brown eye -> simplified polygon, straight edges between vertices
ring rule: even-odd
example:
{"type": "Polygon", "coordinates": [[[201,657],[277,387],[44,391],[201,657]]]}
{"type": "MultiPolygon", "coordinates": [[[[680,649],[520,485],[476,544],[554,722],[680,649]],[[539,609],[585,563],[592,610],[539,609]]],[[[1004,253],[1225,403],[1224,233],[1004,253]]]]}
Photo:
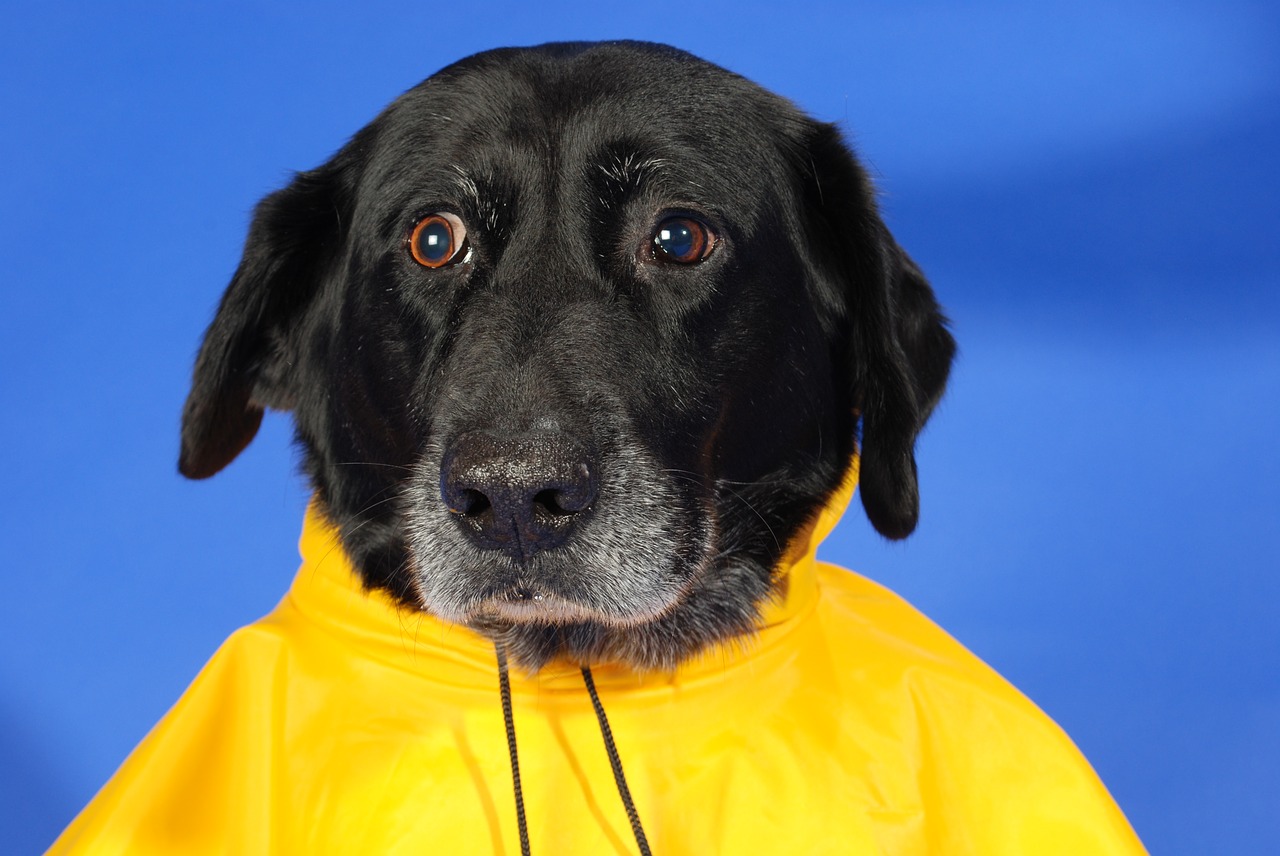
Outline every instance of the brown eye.
{"type": "Polygon", "coordinates": [[[709,256],[716,243],[716,236],[703,222],[690,217],[678,216],[668,218],[662,221],[654,232],[653,243],[653,257],[655,261],[686,265],[700,262],[709,256]]]}
{"type": "Polygon", "coordinates": [[[438,212],[427,216],[417,223],[409,237],[409,249],[415,261],[428,268],[435,269],[463,260],[467,246],[467,233],[465,227],[457,216],[446,212],[438,212]]]}

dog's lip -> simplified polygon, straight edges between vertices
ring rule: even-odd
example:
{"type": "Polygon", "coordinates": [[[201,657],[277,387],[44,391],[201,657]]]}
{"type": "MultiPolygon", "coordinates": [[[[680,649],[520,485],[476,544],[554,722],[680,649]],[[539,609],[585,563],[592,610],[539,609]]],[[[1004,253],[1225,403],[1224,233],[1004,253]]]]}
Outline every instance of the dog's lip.
{"type": "Polygon", "coordinates": [[[508,592],[486,598],[472,605],[467,611],[468,624],[494,619],[520,624],[548,624],[561,625],[587,622],[619,627],[628,627],[647,623],[662,614],[665,610],[626,614],[602,610],[551,592],[529,591],[518,595],[508,592]]]}
{"type": "Polygon", "coordinates": [[[584,605],[559,595],[539,590],[523,590],[519,592],[512,591],[489,597],[472,606],[468,613],[474,618],[494,618],[521,623],[547,623],[560,624],[594,620],[599,621],[602,617],[599,612],[584,605]]]}

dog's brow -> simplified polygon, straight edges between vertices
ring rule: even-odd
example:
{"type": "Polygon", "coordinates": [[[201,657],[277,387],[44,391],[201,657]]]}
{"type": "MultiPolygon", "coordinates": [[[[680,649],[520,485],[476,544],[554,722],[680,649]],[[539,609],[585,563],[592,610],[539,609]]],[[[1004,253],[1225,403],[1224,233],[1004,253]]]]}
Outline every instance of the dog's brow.
{"type": "Polygon", "coordinates": [[[460,194],[465,197],[470,201],[478,205],[481,201],[480,191],[477,183],[461,166],[455,165],[453,167],[455,184],[460,194]]]}
{"type": "Polygon", "coordinates": [[[609,161],[600,164],[599,168],[609,180],[625,188],[636,187],[652,175],[661,172],[669,166],[669,161],[659,157],[645,157],[633,152],[625,154],[615,154],[609,161]]]}
{"type": "MultiPolygon", "coordinates": [[[[461,166],[453,165],[454,182],[460,196],[466,199],[479,214],[484,223],[491,229],[497,230],[499,224],[498,202],[493,197],[493,192],[486,193],[481,190],[481,182],[470,175],[461,166]]],[[[485,184],[493,185],[492,175],[485,184]]]]}

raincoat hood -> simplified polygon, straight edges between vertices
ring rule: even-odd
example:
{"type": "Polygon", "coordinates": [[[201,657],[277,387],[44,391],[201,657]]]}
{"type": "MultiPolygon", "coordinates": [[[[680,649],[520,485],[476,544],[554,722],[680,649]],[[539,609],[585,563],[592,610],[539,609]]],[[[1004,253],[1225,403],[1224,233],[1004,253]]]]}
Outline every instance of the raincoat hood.
{"type": "MultiPolygon", "coordinates": [[[[652,852],[660,854],[833,853],[1115,854],[1144,852],[1118,807],[1068,738],[1026,698],[896,595],[862,577],[816,560],[816,547],[836,525],[856,485],[856,465],[842,489],[794,540],[784,561],[785,592],[767,606],[756,637],[709,649],[673,672],[640,674],[619,665],[596,665],[594,676],[652,852]]],[[[303,525],[301,566],[288,594],[271,614],[231,635],[172,709],[56,842],[50,853],[519,853],[520,849],[493,643],[467,629],[405,609],[380,592],[367,592],[314,502],[303,525]]],[[[511,673],[511,696],[531,848],[534,854],[628,854],[637,852],[580,670],[555,662],[534,676],[511,673]]]]}

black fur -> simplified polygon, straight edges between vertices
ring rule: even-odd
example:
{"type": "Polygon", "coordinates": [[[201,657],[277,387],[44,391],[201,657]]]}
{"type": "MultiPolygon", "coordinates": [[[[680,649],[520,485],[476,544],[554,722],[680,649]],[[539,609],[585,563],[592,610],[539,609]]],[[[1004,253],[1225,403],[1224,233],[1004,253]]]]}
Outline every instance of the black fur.
{"type": "Polygon", "coordinates": [[[194,479],[216,474],[253,439],[265,407],[291,410],[314,488],[368,586],[386,589],[407,605],[464,623],[507,643],[514,658],[531,670],[558,656],[584,663],[619,659],[640,668],[670,667],[708,644],[749,632],[776,583],[772,572],[789,540],[836,488],[862,436],[862,501],[873,525],[890,539],[910,535],[919,515],[913,442],[944,388],[954,345],[928,283],[881,223],[870,184],[836,130],[736,75],[669,47],[636,43],[564,44],[486,52],[452,65],[403,95],[323,166],[301,175],[258,205],[241,262],[205,339],[184,413],[180,470],[194,479]],[[555,435],[590,459],[595,499],[561,544],[524,556],[484,548],[441,497],[441,466],[449,449],[468,431],[499,438],[555,435]],[[432,270],[413,261],[406,240],[416,221],[437,210],[457,215],[469,230],[471,256],[459,264],[432,270]],[[672,214],[698,217],[720,238],[713,252],[698,265],[659,264],[651,257],[654,227],[672,214]],[[527,591],[547,592],[546,606],[516,602],[527,591]]]}

